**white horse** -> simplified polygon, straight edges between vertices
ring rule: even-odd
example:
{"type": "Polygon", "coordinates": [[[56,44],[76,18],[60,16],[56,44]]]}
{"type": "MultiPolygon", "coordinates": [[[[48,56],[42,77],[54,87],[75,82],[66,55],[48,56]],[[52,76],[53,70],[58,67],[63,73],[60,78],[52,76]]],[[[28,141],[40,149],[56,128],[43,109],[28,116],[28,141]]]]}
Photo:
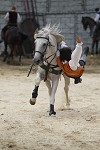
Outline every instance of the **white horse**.
{"type": "MultiPolygon", "coordinates": [[[[34,64],[38,65],[38,68],[36,73],[35,82],[35,87],[32,93],[32,97],[30,100],[30,104],[34,105],[36,101],[36,99],[38,95],[38,88],[41,81],[44,80],[48,89],[50,97],[50,108],[49,115],[54,115],[57,113],[54,111],[55,95],[57,88],[60,76],[61,76],[61,70],[58,66],[56,60],[56,51],[57,53],[59,43],[63,40],[64,37],[59,33],[61,32],[59,28],[60,27],[53,25],[52,27],[49,25],[45,25],[47,26],[38,31],[38,33],[34,35],[35,41],[35,52],[34,56],[33,61],[34,64]]],[[[70,78],[65,75],[63,75],[65,80],[65,86],[64,88],[66,96],[66,104],[69,108],[70,102],[68,95],[68,91],[70,82],[70,78]]]]}

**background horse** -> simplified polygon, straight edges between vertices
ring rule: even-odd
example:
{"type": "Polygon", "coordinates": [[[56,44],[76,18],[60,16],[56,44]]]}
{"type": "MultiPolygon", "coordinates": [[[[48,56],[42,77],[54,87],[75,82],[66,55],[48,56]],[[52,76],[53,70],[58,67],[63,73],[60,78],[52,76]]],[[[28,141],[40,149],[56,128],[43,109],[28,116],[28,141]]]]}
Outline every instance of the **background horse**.
{"type": "Polygon", "coordinates": [[[8,59],[12,58],[13,60],[13,56],[15,56],[19,55],[19,62],[21,62],[21,56],[23,53],[22,45],[24,41],[28,38],[28,36],[24,34],[20,31],[18,27],[11,27],[6,31],[4,41],[5,48],[4,51],[5,54],[4,61],[8,60],[7,59],[8,57],[8,59]],[[9,48],[9,52],[7,49],[7,45],[9,48]]]}
{"type": "Polygon", "coordinates": [[[91,18],[86,16],[87,17],[82,17],[82,22],[84,30],[87,30],[88,27],[90,30],[90,35],[92,38],[92,48],[91,53],[93,56],[94,52],[94,48],[96,45],[96,49],[95,53],[98,54],[98,43],[100,39],[100,28],[99,28],[97,33],[95,34],[93,34],[93,30],[95,25],[96,25],[96,21],[95,23],[94,19],[91,18]]]}
{"type": "MultiPolygon", "coordinates": [[[[38,95],[38,88],[41,81],[44,80],[48,89],[50,97],[50,110],[49,115],[54,115],[57,113],[54,111],[55,95],[57,88],[60,76],[61,76],[61,70],[58,66],[56,60],[56,53],[58,49],[58,44],[63,40],[63,36],[60,33],[60,31],[58,27],[54,25],[55,26],[50,27],[50,25],[47,25],[46,27],[42,29],[34,36],[35,38],[35,54],[33,59],[33,63],[39,66],[38,67],[36,74],[35,81],[35,87],[32,93],[32,97],[30,100],[30,104],[34,105],[36,101],[36,99],[38,95]]],[[[70,104],[70,102],[68,96],[68,88],[70,81],[70,80],[68,77],[64,75],[65,82],[65,86],[64,88],[66,96],[66,105],[69,106],[70,104]]]]}

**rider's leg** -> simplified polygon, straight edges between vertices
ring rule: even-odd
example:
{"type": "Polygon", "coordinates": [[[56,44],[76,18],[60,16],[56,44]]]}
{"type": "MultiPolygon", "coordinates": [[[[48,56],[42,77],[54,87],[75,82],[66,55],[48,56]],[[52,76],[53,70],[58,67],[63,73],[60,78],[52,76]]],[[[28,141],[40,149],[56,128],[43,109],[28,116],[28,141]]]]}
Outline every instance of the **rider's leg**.
{"type": "Polygon", "coordinates": [[[1,38],[0,43],[3,42],[3,41],[5,37],[5,32],[7,31],[8,27],[8,25],[4,26],[1,32],[1,38]]]}
{"type": "Polygon", "coordinates": [[[89,47],[85,47],[82,52],[81,58],[80,58],[79,62],[80,66],[83,66],[84,67],[86,63],[86,56],[88,55],[89,51],[89,47]]]}
{"type": "MultiPolygon", "coordinates": [[[[81,57],[79,61],[80,66],[83,66],[84,67],[86,63],[86,56],[87,56],[89,51],[89,47],[85,47],[82,52],[81,57]]],[[[82,79],[80,77],[76,77],[78,78],[75,78],[75,82],[73,83],[77,84],[82,82],[82,79]]]]}
{"type": "Polygon", "coordinates": [[[82,52],[82,44],[84,43],[77,43],[75,50],[72,52],[71,59],[69,62],[69,65],[72,70],[77,70],[77,65],[78,67],[79,62],[82,52]]]}
{"type": "MultiPolygon", "coordinates": [[[[79,62],[82,52],[82,44],[84,43],[80,42],[82,43],[77,43],[75,50],[72,52],[71,59],[69,62],[69,65],[72,70],[77,70],[78,65],[79,67],[79,62]]],[[[77,79],[76,77],[74,83],[77,84],[81,82],[81,80],[79,76],[77,79]]]]}

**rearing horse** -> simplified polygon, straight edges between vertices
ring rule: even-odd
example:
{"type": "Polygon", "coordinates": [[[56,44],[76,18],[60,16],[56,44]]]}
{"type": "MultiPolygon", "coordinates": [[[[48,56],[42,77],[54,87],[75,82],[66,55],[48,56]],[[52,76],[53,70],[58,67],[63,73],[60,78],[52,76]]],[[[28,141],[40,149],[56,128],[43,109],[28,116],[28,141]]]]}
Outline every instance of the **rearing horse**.
{"type": "Polygon", "coordinates": [[[95,24],[96,26],[96,21],[95,23],[94,19],[91,18],[86,16],[87,17],[82,17],[82,22],[84,30],[87,30],[88,27],[90,30],[90,35],[92,38],[92,47],[91,54],[94,55],[94,47],[96,44],[96,49],[95,53],[98,54],[98,43],[100,39],[100,28],[95,36],[93,33],[93,31],[95,24]]]}
{"type": "MultiPolygon", "coordinates": [[[[60,76],[61,76],[61,70],[58,66],[56,60],[56,53],[58,49],[58,44],[62,41],[63,37],[60,33],[60,32],[59,28],[54,25],[55,26],[50,27],[50,25],[48,25],[42,29],[36,34],[35,35],[35,54],[33,59],[33,63],[39,66],[38,67],[36,74],[35,81],[35,87],[32,93],[32,97],[30,100],[30,104],[34,105],[36,101],[36,99],[38,95],[38,88],[41,81],[44,80],[48,89],[50,97],[50,110],[49,115],[55,115],[56,113],[54,109],[55,97],[55,95],[57,88],[60,76]]],[[[70,104],[70,102],[68,96],[68,88],[70,81],[70,79],[65,75],[64,74],[65,84],[65,88],[64,88],[66,96],[66,105],[69,106],[70,104]]]]}

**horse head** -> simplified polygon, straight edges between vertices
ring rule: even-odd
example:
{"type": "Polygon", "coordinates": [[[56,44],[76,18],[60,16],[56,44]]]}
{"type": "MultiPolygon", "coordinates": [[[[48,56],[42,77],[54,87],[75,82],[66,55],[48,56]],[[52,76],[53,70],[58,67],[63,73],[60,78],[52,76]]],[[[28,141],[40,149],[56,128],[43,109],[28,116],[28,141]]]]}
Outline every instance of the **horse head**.
{"type": "Polygon", "coordinates": [[[82,17],[82,22],[84,30],[87,30],[88,25],[89,25],[86,19],[84,18],[86,17],[82,17]]]}
{"type": "Polygon", "coordinates": [[[50,57],[55,54],[57,49],[57,44],[63,40],[63,36],[59,33],[56,26],[50,27],[48,24],[47,26],[39,31],[34,35],[35,41],[35,54],[33,60],[34,63],[37,64],[41,64],[39,63],[43,62],[45,56],[46,59],[48,56],[48,59],[53,57],[50,57]]]}
{"type": "Polygon", "coordinates": [[[88,26],[90,30],[90,35],[91,35],[94,27],[96,23],[97,22],[93,21],[95,20],[90,17],[86,16],[87,17],[82,17],[82,22],[84,30],[87,30],[88,26]]]}

